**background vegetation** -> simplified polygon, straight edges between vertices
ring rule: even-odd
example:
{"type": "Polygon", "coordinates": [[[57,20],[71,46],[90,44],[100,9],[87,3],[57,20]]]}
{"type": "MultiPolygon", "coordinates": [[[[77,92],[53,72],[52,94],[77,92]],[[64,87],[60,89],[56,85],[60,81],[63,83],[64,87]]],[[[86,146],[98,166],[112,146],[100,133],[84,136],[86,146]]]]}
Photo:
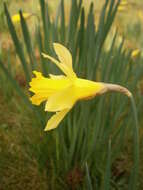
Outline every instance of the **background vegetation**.
{"type": "Polygon", "coordinates": [[[4,4],[1,0],[0,5],[0,74],[0,121],[0,189],[4,190],[27,189],[96,189],[143,189],[143,179],[142,164],[138,163],[138,142],[140,138],[140,163],[143,161],[142,154],[142,111],[143,106],[142,91],[142,78],[143,74],[142,53],[142,29],[143,15],[141,11],[143,5],[142,1],[129,1],[123,6],[124,10],[118,9],[121,5],[119,1],[110,0],[106,1],[96,1],[92,3],[84,1],[72,0],[70,4],[69,1],[47,1],[42,0],[26,1],[20,2],[15,0],[14,2],[8,1],[4,4]],[[39,107],[33,106],[29,100],[28,83],[31,79],[32,75],[32,70],[36,69],[43,72],[46,77],[50,73],[58,73],[59,71],[48,61],[41,56],[41,52],[45,52],[51,55],[55,56],[52,46],[52,42],[58,42],[63,44],[71,50],[73,57],[73,65],[76,72],[81,77],[97,81],[116,83],[123,85],[129,89],[133,94],[136,102],[140,128],[138,137],[136,132],[135,124],[135,120],[132,113],[131,105],[128,99],[122,95],[118,94],[108,94],[86,102],[79,102],[63,121],[57,129],[47,133],[43,131],[46,122],[51,114],[43,112],[43,104],[39,107]],[[10,16],[17,13],[22,8],[19,14],[21,18],[21,22],[13,24],[10,16]],[[33,16],[25,20],[21,11],[26,12],[33,13],[33,16]],[[135,56],[131,53],[136,49],[140,49],[140,53],[135,56]]]}

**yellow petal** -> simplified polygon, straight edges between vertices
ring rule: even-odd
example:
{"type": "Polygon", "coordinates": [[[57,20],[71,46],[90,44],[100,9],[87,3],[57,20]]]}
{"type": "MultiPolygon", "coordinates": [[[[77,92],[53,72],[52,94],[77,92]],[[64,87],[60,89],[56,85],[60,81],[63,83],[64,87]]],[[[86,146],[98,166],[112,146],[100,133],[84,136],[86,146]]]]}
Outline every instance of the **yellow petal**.
{"type": "Polygon", "coordinates": [[[66,75],[72,78],[76,77],[76,75],[73,70],[72,65],[72,57],[70,52],[67,48],[62,45],[58,43],[53,43],[54,49],[62,65],[63,65],[67,68],[68,72],[68,75],[66,75]]]}
{"type": "Polygon", "coordinates": [[[69,111],[69,109],[65,109],[63,110],[59,112],[58,112],[51,117],[48,122],[44,130],[47,131],[52,130],[50,129],[55,129],[59,124],[65,116],[69,111]]]}
{"type": "Polygon", "coordinates": [[[68,77],[72,79],[76,78],[76,74],[74,72],[72,68],[72,58],[70,52],[63,46],[59,44],[55,43],[54,44],[54,48],[56,52],[56,54],[57,54],[60,61],[60,62],[55,59],[52,57],[46,54],[42,53],[43,57],[47,58],[57,65],[65,74],[68,77]]]}
{"type": "Polygon", "coordinates": [[[67,109],[69,109],[74,105],[77,100],[74,92],[74,87],[70,86],[69,87],[64,89],[64,90],[58,92],[49,97],[45,107],[45,111],[55,112],[58,111],[65,109],[69,108],[67,109]]]}
{"type": "Polygon", "coordinates": [[[42,53],[43,57],[46,58],[47,58],[57,65],[57,67],[61,68],[59,69],[63,71],[63,73],[65,73],[68,77],[69,73],[66,67],[64,67],[66,66],[62,64],[58,61],[52,57],[44,53],[42,53]]]}
{"type": "Polygon", "coordinates": [[[54,45],[53,43],[54,49],[60,61],[60,62],[69,67],[69,69],[73,70],[72,69],[72,58],[71,54],[67,48],[66,48],[62,45],[58,43],[54,43],[54,45]]]}
{"type": "Polygon", "coordinates": [[[90,81],[88,80],[77,78],[74,82],[73,84],[69,85],[70,86],[66,88],[61,91],[58,92],[49,97],[45,107],[45,111],[55,112],[58,111],[65,109],[70,109],[78,100],[87,99],[94,97],[98,94],[105,88],[104,83],[90,81]]]}
{"type": "Polygon", "coordinates": [[[55,79],[60,79],[67,78],[63,75],[57,75],[49,74],[50,78],[55,79]]]}

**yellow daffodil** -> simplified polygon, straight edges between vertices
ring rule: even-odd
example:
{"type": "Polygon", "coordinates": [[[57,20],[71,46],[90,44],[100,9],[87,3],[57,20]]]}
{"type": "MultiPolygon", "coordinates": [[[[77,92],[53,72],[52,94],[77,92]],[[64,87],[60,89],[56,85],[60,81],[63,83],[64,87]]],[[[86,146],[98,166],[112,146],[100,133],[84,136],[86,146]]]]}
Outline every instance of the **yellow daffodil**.
{"type": "Polygon", "coordinates": [[[126,7],[124,6],[119,6],[118,8],[118,12],[121,12],[126,10],[126,7]]]}
{"type": "Polygon", "coordinates": [[[123,5],[125,6],[126,5],[128,5],[128,4],[127,0],[122,0],[121,2],[120,0],[120,5],[124,6],[123,5]]]}
{"type": "Polygon", "coordinates": [[[54,58],[50,56],[43,53],[42,55],[50,60],[60,68],[65,75],[54,75],[50,74],[48,78],[45,78],[40,72],[34,71],[32,72],[34,73],[36,77],[31,80],[30,85],[30,89],[28,89],[34,93],[34,95],[30,98],[32,102],[32,103],[36,105],[40,105],[41,102],[46,101],[45,110],[46,111],[53,112],[57,112],[50,119],[47,124],[45,130],[46,131],[56,128],[61,121],[65,116],[72,108],[77,101],[91,98],[104,93],[108,91],[118,91],[123,93],[127,95],[127,96],[131,96],[131,93],[125,88],[118,85],[102,83],[103,82],[95,82],[77,77],[73,69],[72,64],[72,57],[70,53],[65,47],[60,44],[56,43],[54,43],[54,48],[59,60],[57,60],[54,58]]]}
{"type": "MultiPolygon", "coordinates": [[[[20,22],[20,15],[18,14],[16,14],[12,16],[12,21],[13,23],[17,23],[20,22]]],[[[23,17],[26,19],[31,17],[33,14],[29,13],[23,13],[23,17]]]]}
{"type": "Polygon", "coordinates": [[[122,0],[120,3],[119,7],[118,5],[118,12],[127,10],[127,6],[130,4],[125,0],[122,0]]]}
{"type": "Polygon", "coordinates": [[[141,52],[141,50],[140,49],[136,49],[132,51],[131,56],[132,58],[136,58],[141,52]]]}
{"type": "Polygon", "coordinates": [[[143,20],[143,14],[142,10],[138,10],[137,13],[138,16],[141,21],[143,20]]]}

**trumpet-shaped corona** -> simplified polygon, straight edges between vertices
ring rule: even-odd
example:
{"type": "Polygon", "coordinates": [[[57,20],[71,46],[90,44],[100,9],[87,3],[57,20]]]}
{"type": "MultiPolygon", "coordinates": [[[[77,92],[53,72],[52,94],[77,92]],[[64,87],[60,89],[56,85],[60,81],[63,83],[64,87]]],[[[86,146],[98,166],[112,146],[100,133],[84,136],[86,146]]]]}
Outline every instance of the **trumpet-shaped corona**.
{"type": "Polygon", "coordinates": [[[48,78],[45,78],[40,72],[34,71],[33,72],[36,77],[31,80],[30,85],[30,89],[28,89],[34,93],[34,94],[31,98],[32,104],[39,105],[42,103],[40,102],[46,101],[45,107],[45,111],[52,112],[56,112],[49,120],[46,125],[45,130],[46,131],[56,128],[65,116],[72,108],[77,101],[80,100],[88,99],[104,93],[110,90],[111,91],[119,91],[124,93],[129,96],[131,95],[129,91],[125,88],[118,85],[102,83],[103,82],[96,82],[80,78],[77,77],[73,69],[72,62],[72,57],[69,51],[65,47],[60,44],[56,43],[54,43],[54,49],[57,55],[59,60],[57,60],[54,58],[50,56],[43,53],[43,57],[47,58],[50,60],[59,67],[59,69],[65,74],[63,75],[54,75],[50,74],[48,78]]]}

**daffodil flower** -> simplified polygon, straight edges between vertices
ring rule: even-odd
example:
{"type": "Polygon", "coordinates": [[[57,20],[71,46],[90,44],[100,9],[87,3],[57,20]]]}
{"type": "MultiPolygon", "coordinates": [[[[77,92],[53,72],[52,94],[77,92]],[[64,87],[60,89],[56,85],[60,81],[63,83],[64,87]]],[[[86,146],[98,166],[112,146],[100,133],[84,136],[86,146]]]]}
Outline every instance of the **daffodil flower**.
{"type": "MultiPolygon", "coordinates": [[[[12,16],[12,22],[15,23],[19,23],[20,21],[20,15],[18,14],[16,14],[12,16]]],[[[23,13],[23,17],[26,19],[30,18],[33,14],[31,13],[23,13]]]]}
{"type": "Polygon", "coordinates": [[[140,49],[136,49],[132,51],[131,56],[132,58],[136,58],[141,52],[141,50],[140,49]]]}
{"type": "Polygon", "coordinates": [[[119,13],[120,11],[124,11],[127,10],[129,4],[126,0],[122,0],[119,5],[118,8],[119,13]]]}
{"type": "Polygon", "coordinates": [[[54,42],[53,46],[59,60],[57,60],[54,58],[50,56],[43,53],[42,54],[44,58],[47,58],[53,62],[64,74],[65,75],[54,75],[50,74],[48,78],[45,78],[40,72],[34,71],[32,72],[34,73],[36,77],[31,80],[30,85],[30,89],[28,89],[34,93],[34,95],[30,98],[33,104],[38,105],[42,104],[40,103],[46,100],[45,111],[52,112],[56,112],[49,120],[46,125],[45,130],[46,131],[56,128],[68,112],[70,111],[77,101],[87,99],[89,99],[102,94],[108,91],[118,91],[123,93],[127,95],[127,96],[131,96],[131,93],[125,88],[119,85],[109,84],[100,82],[96,82],[80,78],[79,79],[73,69],[72,62],[72,57],[69,51],[62,45],[54,42]]]}

